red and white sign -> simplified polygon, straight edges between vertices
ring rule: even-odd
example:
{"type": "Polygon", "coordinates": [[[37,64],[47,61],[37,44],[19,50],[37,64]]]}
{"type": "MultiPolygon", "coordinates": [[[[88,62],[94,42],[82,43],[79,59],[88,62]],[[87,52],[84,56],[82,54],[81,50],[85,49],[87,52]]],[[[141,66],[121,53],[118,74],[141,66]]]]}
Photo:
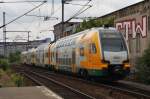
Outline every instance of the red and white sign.
{"type": "Polygon", "coordinates": [[[147,36],[147,16],[143,16],[142,15],[141,20],[138,21],[138,23],[136,19],[131,19],[117,22],[116,24],[116,28],[120,31],[122,31],[120,32],[124,31],[126,40],[128,40],[128,36],[131,35],[132,35],[133,38],[136,38],[137,33],[140,33],[143,38],[147,36]]]}

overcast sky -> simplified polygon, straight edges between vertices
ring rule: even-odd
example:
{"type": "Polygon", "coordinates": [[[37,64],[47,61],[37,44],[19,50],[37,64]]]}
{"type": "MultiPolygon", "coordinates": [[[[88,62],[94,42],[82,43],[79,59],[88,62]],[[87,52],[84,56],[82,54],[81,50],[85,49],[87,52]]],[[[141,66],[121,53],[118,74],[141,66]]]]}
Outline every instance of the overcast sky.
{"type": "MultiPolygon", "coordinates": [[[[39,39],[43,39],[48,37],[52,39],[53,41],[54,36],[52,31],[45,31],[48,30],[53,30],[53,26],[61,21],[61,0],[54,0],[54,13],[52,17],[57,17],[60,19],[56,20],[51,20],[45,21],[44,22],[43,17],[41,17],[25,16],[12,23],[6,26],[7,30],[19,30],[24,31],[28,30],[32,31],[30,34],[30,39],[32,40],[39,39]]],[[[144,1],[142,0],[92,0],[89,4],[93,6],[85,12],[78,16],[81,17],[99,17],[106,14],[125,7],[141,1],[144,1]]],[[[0,3],[0,26],[3,25],[3,20],[2,18],[4,10],[6,13],[6,23],[12,20],[30,10],[36,6],[40,4],[41,3],[33,3],[30,2],[26,3],[0,3]]],[[[31,14],[29,15],[45,16],[49,16],[51,15],[52,7],[52,0],[48,0],[48,2],[37,9],[28,14],[31,14]]],[[[67,4],[65,6],[65,20],[69,19],[72,16],[79,10],[83,7],[82,6],[67,4]]],[[[6,41],[11,41],[17,39],[17,38],[22,39],[27,39],[27,33],[7,33],[7,36],[8,40],[6,41]]],[[[82,4],[83,5],[87,3],[87,0],[76,0],[70,3],[78,4],[82,4]]],[[[10,1],[32,1],[30,0],[0,0],[1,1],[7,2],[10,1]]],[[[2,41],[3,37],[2,27],[1,29],[0,27],[0,41],[2,41]]]]}

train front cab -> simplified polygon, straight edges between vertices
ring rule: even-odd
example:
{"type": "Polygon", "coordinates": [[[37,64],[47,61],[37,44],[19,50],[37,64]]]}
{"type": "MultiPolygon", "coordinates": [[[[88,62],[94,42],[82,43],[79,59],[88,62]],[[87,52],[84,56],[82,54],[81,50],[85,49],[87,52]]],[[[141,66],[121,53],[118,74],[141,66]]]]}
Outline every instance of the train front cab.
{"type": "Polygon", "coordinates": [[[106,73],[113,78],[114,76],[114,79],[121,79],[128,75],[130,71],[129,57],[129,53],[128,49],[127,44],[122,33],[119,32],[115,30],[109,30],[111,31],[107,30],[109,31],[100,31],[99,34],[99,40],[101,45],[99,46],[101,46],[102,60],[103,63],[107,63],[108,65],[107,70],[106,68],[106,73]]]}
{"type": "Polygon", "coordinates": [[[101,55],[102,59],[101,61],[103,64],[107,64],[107,68],[102,68],[103,73],[104,77],[105,75],[114,79],[121,79],[128,75],[130,71],[129,57],[129,53],[128,49],[127,44],[122,34],[118,32],[115,30],[107,30],[109,31],[103,30],[105,31],[99,31],[99,37],[100,45],[99,45],[101,49],[101,55]]]}
{"type": "Polygon", "coordinates": [[[86,35],[80,39],[80,45],[86,45],[86,46],[79,48],[81,60],[80,59],[80,64],[81,68],[85,69],[88,73],[88,75],[96,77],[109,77],[113,79],[121,79],[125,77],[125,76],[129,74],[130,70],[129,58],[128,57],[129,53],[128,50],[127,45],[122,34],[116,31],[94,31],[96,32],[91,32],[86,35]]]}

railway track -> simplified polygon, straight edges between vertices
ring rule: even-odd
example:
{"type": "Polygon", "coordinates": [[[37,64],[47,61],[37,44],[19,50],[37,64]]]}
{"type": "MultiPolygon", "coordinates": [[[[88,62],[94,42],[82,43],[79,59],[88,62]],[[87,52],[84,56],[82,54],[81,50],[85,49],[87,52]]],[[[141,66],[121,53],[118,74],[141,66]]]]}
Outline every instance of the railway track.
{"type": "Polygon", "coordinates": [[[24,75],[31,79],[39,85],[41,85],[46,86],[60,95],[64,98],[67,99],[71,98],[72,99],[96,99],[96,98],[89,95],[78,90],[64,84],[55,80],[40,74],[36,73],[37,72],[28,71],[28,73],[23,72],[24,75]]]}
{"type": "MultiPolygon", "coordinates": [[[[100,87],[106,87],[104,88],[109,89],[113,91],[116,91],[122,92],[135,97],[141,99],[150,99],[150,91],[145,90],[141,89],[135,87],[120,83],[121,82],[106,82],[108,83],[104,82],[94,81],[86,80],[78,78],[74,78],[69,76],[68,78],[67,76],[67,78],[80,81],[84,83],[86,83],[100,87]]],[[[56,76],[56,73],[48,73],[47,71],[47,74],[52,75],[55,77],[59,75],[57,74],[56,76]]],[[[67,75],[63,75],[59,74],[60,78],[61,76],[65,76],[67,75]]],[[[113,93],[112,91],[112,93],[110,92],[112,95],[113,93]]]]}
{"type": "MultiPolygon", "coordinates": [[[[141,92],[140,90],[124,87],[119,84],[118,86],[114,84],[113,85],[101,83],[93,82],[94,81],[89,81],[81,79],[74,77],[64,75],[60,75],[60,74],[47,71],[48,70],[32,67],[24,67],[23,65],[22,69],[24,69],[24,74],[32,79],[33,80],[37,82],[38,82],[42,80],[36,80],[40,78],[43,79],[41,84],[41,82],[39,83],[42,85],[45,85],[51,89],[53,88],[49,87],[50,83],[48,82],[50,81],[56,84],[57,83],[62,86],[62,85],[67,86],[66,88],[70,90],[75,90],[71,92],[76,92],[77,95],[78,91],[80,94],[83,94],[79,96],[82,97],[81,99],[85,99],[85,97],[89,99],[94,99],[92,98],[99,99],[97,98],[104,99],[108,98],[123,99],[150,99],[150,95],[149,95],[146,93],[141,92]],[[31,75],[35,75],[32,78],[31,77],[31,75]],[[43,83],[44,80],[45,83],[43,83]],[[58,83],[62,82],[61,83],[61,84],[58,83]],[[83,97],[84,95],[84,98],[83,97]]],[[[70,95],[69,97],[73,96],[74,95],[70,95]]],[[[62,94],[62,96],[66,98],[66,96],[63,96],[62,94]]],[[[58,93],[57,90],[56,93],[58,93]]],[[[78,96],[74,96],[77,97],[79,97],[78,96]]]]}

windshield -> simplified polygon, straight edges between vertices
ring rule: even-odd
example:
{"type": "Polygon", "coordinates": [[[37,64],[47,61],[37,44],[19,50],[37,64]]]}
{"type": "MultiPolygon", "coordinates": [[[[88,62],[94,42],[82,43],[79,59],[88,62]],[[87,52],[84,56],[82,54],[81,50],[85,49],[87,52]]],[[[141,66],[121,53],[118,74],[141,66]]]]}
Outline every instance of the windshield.
{"type": "Polygon", "coordinates": [[[126,49],[125,43],[122,35],[120,34],[122,33],[100,33],[101,42],[103,51],[113,51],[111,52],[125,51],[126,49]]]}

